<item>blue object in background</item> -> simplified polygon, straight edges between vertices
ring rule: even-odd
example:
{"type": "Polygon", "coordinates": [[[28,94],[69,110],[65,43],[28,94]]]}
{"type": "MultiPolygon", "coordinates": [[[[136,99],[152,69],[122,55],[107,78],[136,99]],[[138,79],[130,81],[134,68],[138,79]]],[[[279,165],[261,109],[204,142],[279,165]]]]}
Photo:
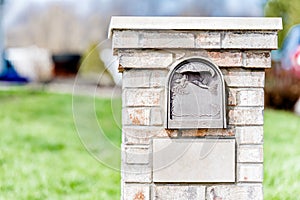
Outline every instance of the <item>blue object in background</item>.
{"type": "Polygon", "coordinates": [[[287,36],[284,41],[281,52],[281,59],[282,67],[286,70],[291,70],[293,66],[292,63],[292,58],[295,53],[300,45],[300,24],[293,26],[288,33],[287,36]]]}
{"type": "Polygon", "coordinates": [[[28,81],[28,79],[21,76],[17,73],[13,66],[11,62],[5,59],[3,59],[3,69],[1,73],[0,71],[0,81],[12,82],[19,83],[27,83],[28,81]]]}

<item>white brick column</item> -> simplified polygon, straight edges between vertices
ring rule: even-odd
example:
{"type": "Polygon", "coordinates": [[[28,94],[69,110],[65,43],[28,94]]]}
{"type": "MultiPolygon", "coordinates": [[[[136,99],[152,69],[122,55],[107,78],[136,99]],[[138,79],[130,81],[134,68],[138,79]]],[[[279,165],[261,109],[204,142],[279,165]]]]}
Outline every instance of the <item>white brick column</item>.
{"type": "MultiPolygon", "coordinates": [[[[251,199],[263,199],[263,124],[265,68],[271,67],[271,56],[270,51],[277,48],[277,31],[282,28],[281,19],[277,18],[209,18],[187,17],[113,17],[110,24],[109,37],[112,38],[114,54],[119,57],[119,70],[123,73],[122,120],[122,200],[147,200],[154,199],[171,200],[221,199],[226,200],[251,199]],[[225,81],[227,128],[170,129],[166,129],[167,83],[167,77],[174,62],[191,57],[201,57],[209,60],[220,68],[225,81]],[[152,163],[156,160],[154,150],[161,142],[152,143],[160,138],[171,139],[178,141],[196,142],[196,146],[206,144],[205,141],[214,141],[218,147],[212,154],[215,158],[212,163],[218,166],[214,174],[220,174],[233,171],[235,179],[226,183],[222,182],[220,178],[213,175],[204,176],[207,181],[203,181],[199,175],[202,171],[196,166],[197,162],[208,167],[210,163],[202,163],[191,156],[195,151],[187,151],[191,158],[189,163],[186,158],[179,162],[186,162],[193,170],[187,173],[182,165],[173,165],[174,173],[170,174],[163,174],[164,182],[159,181],[162,173],[156,173],[152,163]],[[234,166],[228,172],[225,166],[231,166],[222,161],[222,150],[234,150],[234,166]],[[236,147],[226,145],[226,141],[234,141],[236,147]],[[176,182],[167,181],[168,177],[172,177],[176,182]],[[184,179],[177,179],[176,174],[184,179]],[[178,174],[183,172],[188,174],[178,174]],[[223,142],[224,147],[220,146],[223,142]],[[190,176],[194,173],[195,177],[190,176]]],[[[168,173],[168,169],[164,169],[168,173]]]]}

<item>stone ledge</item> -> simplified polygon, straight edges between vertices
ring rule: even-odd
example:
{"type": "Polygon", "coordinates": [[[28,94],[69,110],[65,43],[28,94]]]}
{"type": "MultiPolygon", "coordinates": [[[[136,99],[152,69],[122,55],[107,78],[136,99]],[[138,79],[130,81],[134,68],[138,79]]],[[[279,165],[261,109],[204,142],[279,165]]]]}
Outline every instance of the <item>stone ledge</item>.
{"type": "Polygon", "coordinates": [[[110,23],[109,27],[108,38],[110,38],[115,30],[126,30],[131,29],[142,30],[272,30],[277,31],[282,29],[282,22],[281,18],[250,17],[141,17],[119,16],[113,16],[110,23]]]}

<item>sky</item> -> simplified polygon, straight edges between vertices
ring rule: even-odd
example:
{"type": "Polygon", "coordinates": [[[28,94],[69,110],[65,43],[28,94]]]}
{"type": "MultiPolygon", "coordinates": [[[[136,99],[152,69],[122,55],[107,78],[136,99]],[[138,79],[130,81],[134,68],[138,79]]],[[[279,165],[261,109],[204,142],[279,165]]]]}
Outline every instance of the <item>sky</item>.
{"type": "Polygon", "coordinates": [[[80,16],[85,16],[92,12],[100,12],[105,16],[120,14],[133,15],[178,15],[181,9],[194,7],[192,5],[197,5],[194,11],[191,11],[191,15],[202,15],[197,13],[197,8],[202,9],[204,7],[209,10],[208,13],[214,16],[263,16],[263,3],[267,0],[126,0],[83,0],[85,1],[72,0],[6,0],[5,14],[4,21],[4,26],[7,27],[14,25],[23,19],[21,18],[35,8],[41,10],[50,3],[57,3],[65,5],[72,9],[80,16]]]}

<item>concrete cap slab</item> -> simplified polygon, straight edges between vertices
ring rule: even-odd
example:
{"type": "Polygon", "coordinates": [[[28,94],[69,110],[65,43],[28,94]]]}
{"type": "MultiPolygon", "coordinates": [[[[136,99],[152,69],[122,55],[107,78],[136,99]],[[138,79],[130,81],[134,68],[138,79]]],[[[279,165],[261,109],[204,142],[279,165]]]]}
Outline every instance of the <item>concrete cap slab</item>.
{"type": "Polygon", "coordinates": [[[115,30],[255,30],[271,30],[276,31],[282,29],[282,18],[264,17],[147,17],[119,16],[112,16],[109,28],[108,38],[111,38],[112,32],[115,30]]]}

